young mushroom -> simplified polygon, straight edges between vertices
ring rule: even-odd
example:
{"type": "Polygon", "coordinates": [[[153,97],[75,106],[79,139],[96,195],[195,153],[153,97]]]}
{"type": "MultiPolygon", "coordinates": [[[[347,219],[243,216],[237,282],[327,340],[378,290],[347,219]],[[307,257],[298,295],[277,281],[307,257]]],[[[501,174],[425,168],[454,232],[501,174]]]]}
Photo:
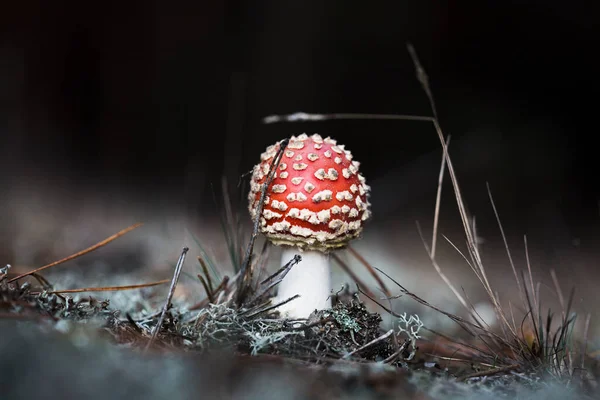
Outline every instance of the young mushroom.
{"type": "MultiPolygon", "coordinates": [[[[313,311],[331,307],[331,280],[328,252],[346,246],[348,242],[361,234],[363,223],[370,217],[369,188],[359,170],[359,163],[353,160],[350,152],[329,137],[324,139],[317,133],[311,136],[303,135],[292,136],[284,152],[273,180],[268,188],[260,218],[260,230],[273,244],[283,246],[281,265],[286,265],[298,252],[303,260],[293,267],[278,286],[277,303],[286,300],[298,294],[300,297],[279,307],[281,314],[290,318],[308,318],[313,311]]],[[[280,142],[267,148],[261,156],[261,162],[254,167],[248,199],[251,217],[255,219],[263,185],[267,181],[271,165],[279,150],[280,142]]]]}

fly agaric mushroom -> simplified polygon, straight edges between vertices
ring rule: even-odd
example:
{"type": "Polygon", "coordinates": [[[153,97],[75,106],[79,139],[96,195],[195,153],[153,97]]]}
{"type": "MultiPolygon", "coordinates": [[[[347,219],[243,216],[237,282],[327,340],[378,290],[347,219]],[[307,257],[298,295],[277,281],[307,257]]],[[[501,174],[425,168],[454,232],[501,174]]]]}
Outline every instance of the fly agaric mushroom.
{"type": "MultiPolygon", "coordinates": [[[[280,284],[276,301],[282,302],[299,293],[300,297],[279,307],[281,313],[291,318],[307,318],[314,310],[330,308],[331,279],[328,252],[346,246],[348,242],[361,234],[363,223],[370,217],[369,188],[359,171],[359,163],[353,160],[350,152],[329,137],[324,139],[318,134],[310,136],[303,134],[292,136],[281,158],[278,168],[267,190],[263,208],[260,217],[259,230],[274,244],[283,246],[282,265],[290,261],[299,251],[303,260],[291,269],[280,284]]],[[[268,178],[272,162],[279,150],[280,142],[267,148],[261,156],[261,162],[254,167],[248,199],[250,215],[255,219],[262,188],[268,178]]]]}

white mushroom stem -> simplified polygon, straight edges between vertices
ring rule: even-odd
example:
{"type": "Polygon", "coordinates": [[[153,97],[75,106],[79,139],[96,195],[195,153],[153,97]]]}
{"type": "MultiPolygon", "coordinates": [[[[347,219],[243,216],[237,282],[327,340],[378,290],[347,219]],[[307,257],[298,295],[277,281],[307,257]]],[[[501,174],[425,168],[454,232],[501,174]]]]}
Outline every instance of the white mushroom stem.
{"type": "Polygon", "coordinates": [[[303,260],[294,265],[278,286],[278,294],[275,301],[279,302],[284,301],[298,294],[301,296],[277,308],[285,318],[308,318],[313,311],[331,308],[331,280],[329,259],[328,255],[316,250],[301,250],[296,247],[284,246],[282,254],[282,265],[287,264],[296,254],[300,254],[303,260]]]}

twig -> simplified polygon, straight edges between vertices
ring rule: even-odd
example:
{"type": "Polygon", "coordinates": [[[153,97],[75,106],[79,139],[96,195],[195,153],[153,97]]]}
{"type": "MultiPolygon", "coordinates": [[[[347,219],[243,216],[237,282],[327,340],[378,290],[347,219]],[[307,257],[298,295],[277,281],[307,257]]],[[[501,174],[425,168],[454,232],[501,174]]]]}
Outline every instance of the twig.
{"type": "Polygon", "coordinates": [[[147,351],[154,341],[156,339],[157,335],[161,328],[176,288],[181,272],[185,259],[187,253],[189,249],[188,247],[184,247],[180,256],[177,262],[167,297],[157,324],[155,327],[151,337],[146,346],[145,351],[147,351]]]}
{"type": "MultiPolygon", "coordinates": [[[[59,294],[72,293],[91,292],[114,291],[120,291],[151,287],[161,285],[169,282],[169,278],[164,280],[142,284],[128,285],[120,286],[98,287],[79,288],[73,289],[55,290],[46,292],[49,294],[59,294]]],[[[31,292],[31,294],[41,294],[38,292],[31,292]]]]}
{"type": "Polygon", "coordinates": [[[262,121],[265,124],[269,124],[283,122],[301,122],[320,121],[340,119],[347,120],[359,119],[382,120],[401,120],[424,121],[431,122],[432,118],[424,116],[385,114],[355,113],[339,113],[323,114],[313,113],[295,112],[297,113],[282,115],[271,115],[263,118],[262,121]]]}
{"type": "Polygon", "coordinates": [[[473,378],[493,375],[499,373],[512,371],[520,367],[518,364],[512,364],[510,365],[496,368],[483,371],[480,371],[470,374],[459,377],[456,380],[460,382],[473,378]]]}
{"type": "Polygon", "coordinates": [[[9,283],[15,281],[24,277],[30,275],[34,274],[46,269],[63,263],[79,257],[84,255],[97,249],[108,244],[116,239],[137,228],[143,225],[142,223],[137,223],[99,242],[94,245],[83,250],[79,252],[62,259],[38,268],[32,271],[19,275],[13,278],[8,281],[9,283]]]}
{"type": "Polygon", "coordinates": [[[267,179],[262,186],[260,198],[257,207],[252,234],[246,250],[246,252],[243,263],[242,263],[240,279],[238,286],[237,301],[238,306],[241,306],[245,298],[247,289],[249,285],[248,280],[251,269],[250,266],[250,262],[252,255],[255,241],[258,235],[260,220],[268,187],[270,186],[274,178],[275,173],[279,165],[285,149],[289,142],[289,137],[279,142],[279,148],[277,153],[271,164],[269,173],[267,179]]]}
{"type": "Polygon", "coordinates": [[[344,355],[342,358],[348,358],[355,354],[364,350],[369,347],[386,339],[392,335],[393,335],[394,331],[395,330],[391,329],[389,331],[375,339],[356,349],[344,355]]]}
{"type": "Polygon", "coordinates": [[[374,278],[375,279],[386,296],[391,297],[391,293],[381,278],[374,269],[373,267],[360,253],[350,246],[347,246],[348,249],[356,259],[363,264],[374,278]]]}

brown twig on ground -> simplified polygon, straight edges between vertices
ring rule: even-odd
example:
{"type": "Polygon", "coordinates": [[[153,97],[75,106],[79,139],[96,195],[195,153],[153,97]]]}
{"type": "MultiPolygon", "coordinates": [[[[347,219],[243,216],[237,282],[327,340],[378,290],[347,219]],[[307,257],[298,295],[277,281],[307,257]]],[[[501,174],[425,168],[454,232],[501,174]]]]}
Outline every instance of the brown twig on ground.
{"type": "Polygon", "coordinates": [[[153,343],[157,336],[162,326],[164,319],[169,307],[175,291],[181,272],[185,259],[185,257],[189,249],[188,247],[184,247],[180,256],[177,262],[171,283],[168,295],[164,305],[160,316],[157,324],[154,329],[151,337],[146,346],[145,350],[146,352],[153,343]]]}
{"type": "Polygon", "coordinates": [[[30,275],[34,274],[51,267],[61,264],[84,255],[106,245],[111,242],[118,238],[135,229],[143,225],[142,223],[138,223],[124,229],[109,237],[99,242],[94,245],[60,260],[51,263],[26,273],[17,276],[13,278],[8,281],[9,283],[30,275]]]}
{"type": "MultiPolygon", "coordinates": [[[[121,286],[97,287],[79,288],[73,289],[55,290],[46,292],[49,294],[58,294],[73,293],[90,292],[113,291],[119,291],[137,289],[151,287],[156,286],[170,282],[169,278],[164,280],[142,284],[127,285],[121,286]]],[[[36,295],[42,292],[31,292],[31,294],[36,295]]]]}

